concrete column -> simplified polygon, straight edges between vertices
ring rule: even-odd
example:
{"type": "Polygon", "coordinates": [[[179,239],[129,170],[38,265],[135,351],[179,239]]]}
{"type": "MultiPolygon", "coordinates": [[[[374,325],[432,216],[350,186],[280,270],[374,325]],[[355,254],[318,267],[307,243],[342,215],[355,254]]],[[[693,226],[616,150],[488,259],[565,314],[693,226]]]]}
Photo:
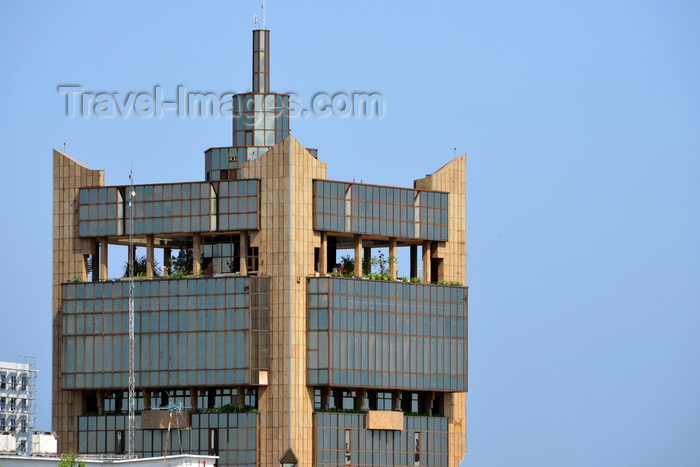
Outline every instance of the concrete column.
{"type": "Polygon", "coordinates": [[[418,271],[417,262],[417,245],[411,245],[410,248],[410,278],[413,278],[418,276],[417,269],[418,271]]]}
{"type": "Polygon", "coordinates": [[[329,388],[324,386],[321,390],[321,396],[322,400],[321,403],[322,409],[327,410],[329,409],[330,403],[330,397],[331,393],[329,388]]]}
{"type": "Polygon", "coordinates": [[[337,241],[335,237],[330,237],[332,238],[327,238],[327,270],[332,270],[337,263],[337,252],[336,245],[337,241]]]}
{"type": "Polygon", "coordinates": [[[171,258],[172,256],[172,252],[171,248],[164,248],[163,251],[163,266],[166,267],[167,271],[165,269],[164,272],[166,276],[170,274],[172,274],[172,262],[171,258]]]}
{"type": "Polygon", "coordinates": [[[198,410],[198,389],[195,387],[191,387],[190,390],[190,406],[193,412],[197,412],[198,410]]]}
{"type": "Polygon", "coordinates": [[[422,258],[423,274],[422,281],[425,283],[429,283],[431,278],[431,241],[425,240],[422,245],[422,258]]]}
{"type": "Polygon", "coordinates": [[[93,243],[91,262],[92,275],[91,279],[94,283],[100,280],[101,265],[100,260],[100,248],[99,239],[95,239],[93,243]]]}
{"type": "Polygon", "coordinates": [[[326,274],[328,271],[327,248],[328,248],[327,241],[327,232],[321,232],[321,241],[319,253],[319,272],[322,274],[326,274]]]}
{"type": "Polygon", "coordinates": [[[239,241],[240,249],[239,255],[240,257],[240,273],[243,277],[248,275],[248,264],[247,266],[248,258],[248,248],[249,250],[248,241],[248,231],[240,232],[240,243],[239,241]]]}
{"type": "Polygon", "coordinates": [[[146,261],[146,279],[153,279],[154,275],[154,235],[147,235],[147,245],[146,250],[147,248],[146,261]]]}
{"type": "Polygon", "coordinates": [[[394,391],[391,391],[392,399],[392,410],[395,411],[401,411],[400,396],[400,391],[396,390],[392,390],[394,391]]]}
{"type": "Polygon", "coordinates": [[[425,411],[429,416],[432,416],[435,411],[436,413],[435,407],[434,409],[435,396],[435,392],[430,391],[426,394],[425,398],[425,402],[426,406],[425,411]]]}
{"type": "Polygon", "coordinates": [[[193,276],[199,276],[199,272],[201,268],[201,264],[200,260],[201,256],[201,234],[193,234],[193,276]]]}
{"type": "Polygon", "coordinates": [[[354,235],[354,277],[362,277],[362,235],[354,235]]]}
{"type": "Polygon", "coordinates": [[[368,273],[372,272],[371,269],[371,247],[364,247],[363,250],[363,271],[367,270],[368,273]]]}
{"type": "Polygon", "coordinates": [[[100,244],[100,251],[99,278],[102,282],[108,280],[108,246],[107,237],[101,239],[100,244]]]}
{"type": "Polygon", "coordinates": [[[389,237],[389,273],[392,278],[396,280],[397,272],[397,260],[396,262],[397,254],[397,241],[396,237],[389,237]]]}
{"type": "Polygon", "coordinates": [[[356,390],[356,396],[354,406],[354,410],[362,410],[363,403],[367,392],[365,388],[359,388],[357,389],[356,390]]]}
{"type": "Polygon", "coordinates": [[[239,386],[237,389],[237,399],[238,407],[241,408],[245,408],[245,386],[239,386]]]}

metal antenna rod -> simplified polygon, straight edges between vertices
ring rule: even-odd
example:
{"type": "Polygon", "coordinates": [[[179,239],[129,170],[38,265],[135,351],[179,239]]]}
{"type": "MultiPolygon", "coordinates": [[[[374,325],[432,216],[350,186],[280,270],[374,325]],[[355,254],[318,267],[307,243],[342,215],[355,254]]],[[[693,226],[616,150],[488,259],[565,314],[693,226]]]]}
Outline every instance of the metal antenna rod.
{"type": "Polygon", "coordinates": [[[263,0],[262,3],[262,27],[261,29],[265,30],[266,28],[266,4],[265,0],[263,0]]]}

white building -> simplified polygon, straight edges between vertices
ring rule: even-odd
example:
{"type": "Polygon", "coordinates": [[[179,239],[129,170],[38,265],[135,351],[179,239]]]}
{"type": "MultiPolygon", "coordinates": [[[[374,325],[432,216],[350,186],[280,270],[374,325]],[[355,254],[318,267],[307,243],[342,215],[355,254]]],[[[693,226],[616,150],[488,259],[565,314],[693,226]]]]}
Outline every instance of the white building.
{"type": "Polygon", "coordinates": [[[16,452],[27,453],[31,452],[31,443],[28,442],[34,429],[35,412],[34,407],[36,385],[34,357],[23,357],[21,363],[5,362],[0,362],[0,433],[4,432],[13,434],[16,439],[16,452]]]}

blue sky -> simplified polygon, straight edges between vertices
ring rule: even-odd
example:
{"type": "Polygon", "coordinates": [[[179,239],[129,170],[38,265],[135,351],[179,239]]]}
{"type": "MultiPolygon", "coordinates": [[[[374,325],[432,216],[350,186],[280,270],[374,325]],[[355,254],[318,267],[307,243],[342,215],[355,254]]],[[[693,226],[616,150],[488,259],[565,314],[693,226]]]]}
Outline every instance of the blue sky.
{"type": "MultiPolygon", "coordinates": [[[[697,438],[700,431],[700,246],[700,4],[692,1],[548,1],[344,2],[284,2],[268,1],[267,27],[272,30],[272,89],[309,99],[316,93],[380,92],[385,101],[383,118],[306,117],[292,120],[292,134],[329,164],[329,178],[402,186],[439,168],[457,152],[468,154],[468,284],[470,288],[470,389],[468,399],[468,451],[464,466],[692,466],[700,464],[697,438]]],[[[0,308],[3,320],[0,360],[14,361],[17,355],[37,355],[40,372],[38,429],[50,429],[51,313],[51,149],[62,149],[91,168],[106,170],[107,184],[126,184],[131,167],[137,183],[203,180],[203,150],[231,144],[231,118],[180,118],[170,112],[161,117],[68,118],[58,85],[77,84],[91,92],[152,92],[156,84],[172,97],[178,84],[204,93],[245,92],[250,86],[250,31],[260,2],[121,2],[117,4],[70,2],[0,2],[0,131],[4,179],[0,187],[1,240],[5,248],[0,276],[0,308]]]]}

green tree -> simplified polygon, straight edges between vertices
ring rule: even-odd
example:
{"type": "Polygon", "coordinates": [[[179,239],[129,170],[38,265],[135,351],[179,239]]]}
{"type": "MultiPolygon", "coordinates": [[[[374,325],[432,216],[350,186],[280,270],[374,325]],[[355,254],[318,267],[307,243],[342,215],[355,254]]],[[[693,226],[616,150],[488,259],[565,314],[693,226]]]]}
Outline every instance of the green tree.
{"type": "MultiPolygon", "coordinates": [[[[134,277],[142,277],[146,276],[147,266],[147,258],[144,256],[135,259],[133,264],[134,266],[134,277]]],[[[160,276],[159,267],[158,263],[154,260],[153,266],[153,270],[154,276],[160,276]]],[[[129,277],[130,269],[130,265],[128,261],[124,265],[124,277],[129,277]]]]}
{"type": "Polygon", "coordinates": [[[182,276],[192,275],[193,271],[193,254],[192,249],[181,249],[176,257],[171,257],[168,264],[167,264],[169,275],[182,276]]]}
{"type": "Polygon", "coordinates": [[[86,467],[86,463],[77,457],[75,453],[71,451],[67,454],[63,454],[60,459],[60,462],[58,463],[58,467],[86,467]]]}

